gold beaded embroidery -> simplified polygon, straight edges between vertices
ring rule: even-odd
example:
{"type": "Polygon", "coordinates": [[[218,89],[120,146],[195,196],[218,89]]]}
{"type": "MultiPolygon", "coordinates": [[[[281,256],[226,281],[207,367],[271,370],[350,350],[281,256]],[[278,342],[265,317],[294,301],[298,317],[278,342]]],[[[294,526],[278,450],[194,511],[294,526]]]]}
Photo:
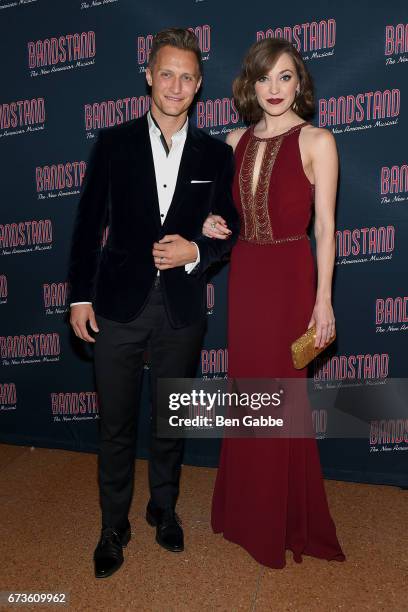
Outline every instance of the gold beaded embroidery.
{"type": "Polygon", "coordinates": [[[255,193],[252,190],[252,178],[254,173],[255,161],[258,153],[260,141],[250,137],[245,151],[239,175],[239,184],[242,210],[241,239],[260,244],[273,242],[273,236],[268,207],[268,192],[270,179],[275,160],[283,139],[279,138],[266,142],[265,148],[261,162],[261,167],[255,193]]]}
{"type": "Polygon", "coordinates": [[[242,211],[241,216],[241,231],[238,239],[257,244],[277,244],[294,241],[304,238],[305,234],[278,239],[274,239],[268,206],[268,197],[270,180],[275,161],[284,137],[300,127],[296,126],[287,132],[278,136],[267,139],[260,139],[255,136],[252,131],[245,150],[239,174],[239,186],[242,211]],[[255,164],[259,148],[260,142],[265,142],[265,148],[261,162],[261,166],[255,191],[253,194],[253,180],[255,164]]]}

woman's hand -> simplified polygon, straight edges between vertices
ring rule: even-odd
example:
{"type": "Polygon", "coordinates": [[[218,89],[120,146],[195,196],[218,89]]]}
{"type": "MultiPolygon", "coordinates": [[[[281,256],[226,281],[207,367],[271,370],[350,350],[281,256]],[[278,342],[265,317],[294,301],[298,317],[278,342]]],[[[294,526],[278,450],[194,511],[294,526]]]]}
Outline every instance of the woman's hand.
{"type": "Polygon", "coordinates": [[[221,217],[222,216],[210,214],[205,221],[202,228],[202,233],[207,237],[211,238],[215,238],[224,240],[230,236],[231,232],[232,231],[228,229],[226,221],[221,217]]]}
{"type": "Polygon", "coordinates": [[[315,348],[321,348],[335,335],[335,319],[333,310],[330,299],[325,300],[317,300],[315,304],[311,319],[308,326],[308,329],[314,325],[316,325],[316,333],[315,348]]]}

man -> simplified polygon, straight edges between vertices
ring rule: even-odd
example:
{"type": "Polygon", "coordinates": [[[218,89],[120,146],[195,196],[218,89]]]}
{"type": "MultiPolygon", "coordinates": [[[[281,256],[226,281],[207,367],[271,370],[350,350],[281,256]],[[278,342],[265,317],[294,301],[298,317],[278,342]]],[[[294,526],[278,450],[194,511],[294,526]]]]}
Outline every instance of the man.
{"type": "Polygon", "coordinates": [[[145,349],[149,352],[152,399],[152,433],[149,472],[150,500],[145,514],[149,524],[156,527],[156,540],[163,547],[176,553],[184,550],[183,532],[175,509],[179,488],[183,444],[181,439],[158,438],[155,431],[158,378],[194,377],[205,328],[205,272],[213,262],[218,261],[231,249],[238,235],[238,217],[232,202],[231,183],[233,168],[232,148],[193,127],[188,120],[188,112],[202,81],[201,55],[196,37],[188,30],[170,29],[158,33],[154,39],[146,75],[152,96],[151,110],[145,117],[100,132],[92,153],[82,190],[74,232],[69,276],[71,296],[71,324],[76,335],[86,342],[95,342],[95,374],[100,403],[100,445],[98,470],[102,516],[102,531],[94,556],[96,578],[111,576],[123,563],[123,548],[131,537],[128,515],[133,488],[136,423],[135,405],[139,397],[145,349]],[[214,241],[201,234],[203,222],[211,211],[223,216],[232,232],[226,241],[214,241]],[[107,244],[101,249],[102,233],[109,224],[107,244]],[[96,339],[90,335],[87,325],[96,333],[96,339]]]}

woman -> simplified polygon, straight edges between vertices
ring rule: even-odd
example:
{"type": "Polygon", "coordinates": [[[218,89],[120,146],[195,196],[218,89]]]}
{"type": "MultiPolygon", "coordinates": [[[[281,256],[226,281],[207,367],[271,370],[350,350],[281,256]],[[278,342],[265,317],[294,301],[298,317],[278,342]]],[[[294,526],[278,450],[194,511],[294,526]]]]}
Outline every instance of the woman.
{"type": "MultiPolygon", "coordinates": [[[[316,347],[323,346],[336,331],[331,299],[331,290],[335,251],[334,234],[334,217],[338,170],[338,161],[334,138],[328,130],[315,128],[304,119],[313,113],[313,92],[311,80],[301,57],[290,42],[275,38],[254,43],[246,56],[240,76],[234,82],[234,95],[241,114],[251,124],[249,128],[236,130],[228,135],[227,142],[235,149],[236,169],[234,184],[234,198],[241,217],[241,237],[232,253],[229,281],[229,319],[228,324],[229,378],[306,378],[307,370],[294,370],[290,345],[311,326],[316,325],[316,347]],[[317,289],[314,262],[307,233],[314,202],[315,216],[314,229],[317,247],[317,289]]],[[[292,550],[296,562],[301,562],[303,554],[330,560],[345,560],[328,508],[315,438],[253,438],[224,439],[212,504],[212,526],[214,531],[247,549],[258,562],[273,568],[285,567],[285,550],[292,550]]],[[[222,217],[213,215],[206,220],[202,232],[209,237],[222,239],[229,233],[222,217]]]]}

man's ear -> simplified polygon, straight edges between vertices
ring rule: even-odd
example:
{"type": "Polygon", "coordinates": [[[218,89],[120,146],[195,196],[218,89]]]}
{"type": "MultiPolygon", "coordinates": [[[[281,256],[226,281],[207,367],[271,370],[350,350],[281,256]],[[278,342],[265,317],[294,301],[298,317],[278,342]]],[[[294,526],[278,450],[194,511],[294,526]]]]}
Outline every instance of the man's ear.
{"type": "Polygon", "coordinates": [[[151,87],[152,85],[152,75],[151,70],[152,69],[148,68],[146,70],[146,80],[149,86],[151,87]]]}

